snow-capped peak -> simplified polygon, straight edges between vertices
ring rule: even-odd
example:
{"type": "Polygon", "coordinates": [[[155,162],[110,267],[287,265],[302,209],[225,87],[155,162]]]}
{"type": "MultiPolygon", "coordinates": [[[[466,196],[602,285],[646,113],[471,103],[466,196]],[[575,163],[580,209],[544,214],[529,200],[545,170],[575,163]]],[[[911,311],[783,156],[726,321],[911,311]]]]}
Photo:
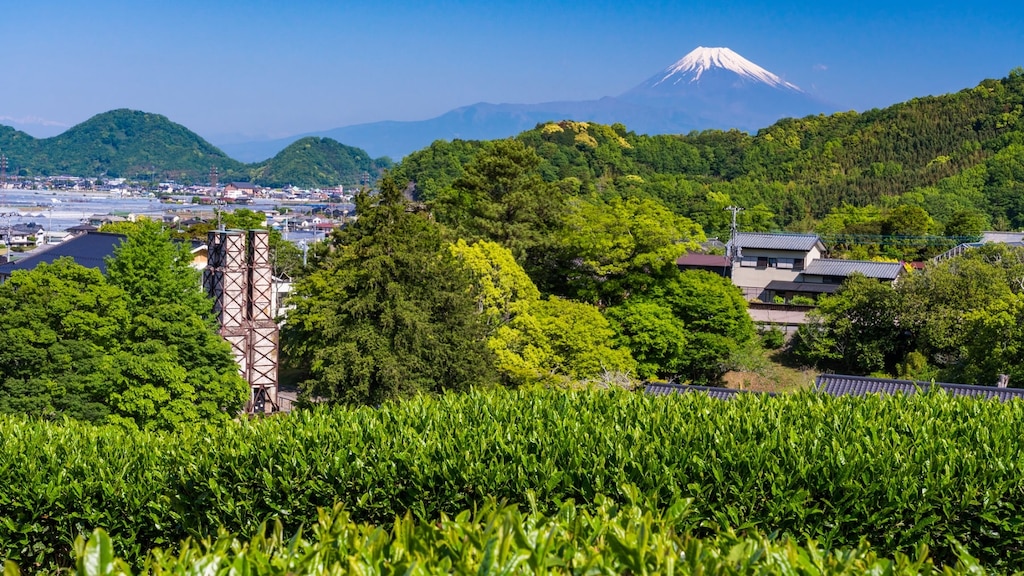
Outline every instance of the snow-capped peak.
{"type": "Polygon", "coordinates": [[[705,47],[699,46],[674,64],[665,69],[664,75],[655,85],[668,81],[674,76],[680,75],[672,83],[677,83],[686,78],[691,83],[698,81],[705,72],[715,68],[720,68],[728,70],[748,79],[775,87],[794,90],[802,92],[800,88],[793,84],[784,81],[776,75],[755,64],[727,47],[705,47]]]}

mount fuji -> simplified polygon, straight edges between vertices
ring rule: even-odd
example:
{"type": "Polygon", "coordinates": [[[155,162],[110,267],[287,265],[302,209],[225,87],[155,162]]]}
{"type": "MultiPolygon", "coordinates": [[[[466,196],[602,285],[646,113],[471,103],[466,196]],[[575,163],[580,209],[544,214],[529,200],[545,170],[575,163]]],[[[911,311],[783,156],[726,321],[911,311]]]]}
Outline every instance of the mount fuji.
{"type": "Polygon", "coordinates": [[[673,64],[621,95],[586,101],[551,102],[536,104],[501,104],[479,103],[455,109],[432,119],[405,122],[389,121],[354,125],[272,141],[220,144],[221,149],[234,158],[245,161],[256,161],[271,157],[292,142],[304,136],[328,137],[348,145],[365,149],[372,157],[387,156],[398,159],[439,139],[485,140],[509,137],[534,128],[537,124],[555,120],[591,121],[606,124],[621,123],[634,132],[648,134],[676,134],[705,129],[738,129],[751,132],[766,127],[782,118],[834,112],[837,108],[813,97],[795,85],[755,64],[728,48],[698,47],[673,64]]]}
{"type": "Polygon", "coordinates": [[[801,117],[812,114],[835,111],[831,106],[813,97],[797,86],[768,71],[728,48],[714,48],[698,47],[681,59],[620,96],[620,100],[661,109],[686,110],[692,114],[696,123],[702,127],[754,130],[765,127],[784,117],[801,117]]]}

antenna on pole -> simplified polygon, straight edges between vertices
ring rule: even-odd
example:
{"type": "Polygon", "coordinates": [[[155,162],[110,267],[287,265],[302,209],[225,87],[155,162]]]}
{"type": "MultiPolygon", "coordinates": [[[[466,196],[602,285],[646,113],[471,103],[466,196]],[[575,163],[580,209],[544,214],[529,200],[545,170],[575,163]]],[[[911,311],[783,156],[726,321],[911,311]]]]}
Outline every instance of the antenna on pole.
{"type": "Polygon", "coordinates": [[[729,206],[724,209],[730,211],[732,215],[730,231],[730,237],[727,252],[727,257],[730,268],[735,259],[736,260],[742,257],[741,250],[736,244],[736,237],[738,232],[737,219],[737,214],[743,210],[742,208],[734,206],[729,206]]]}

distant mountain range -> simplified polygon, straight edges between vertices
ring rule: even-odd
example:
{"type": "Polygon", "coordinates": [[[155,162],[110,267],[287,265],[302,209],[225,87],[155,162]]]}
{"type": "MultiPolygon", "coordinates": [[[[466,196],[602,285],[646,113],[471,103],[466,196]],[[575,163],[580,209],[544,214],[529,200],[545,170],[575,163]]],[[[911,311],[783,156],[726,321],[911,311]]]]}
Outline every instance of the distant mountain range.
{"type": "Polygon", "coordinates": [[[281,139],[240,143],[221,143],[219,147],[231,156],[246,161],[255,161],[272,156],[289,144],[304,136],[322,136],[364,149],[372,156],[387,156],[396,160],[437,140],[486,140],[513,136],[540,123],[556,120],[590,121],[605,124],[621,123],[640,134],[675,134],[712,128],[751,131],[768,126],[781,118],[833,112],[838,108],[816,98],[727,48],[698,47],[678,61],[634,88],[618,96],[586,101],[551,102],[536,104],[498,104],[480,103],[455,109],[440,116],[422,121],[387,121],[353,125],[281,139]]]}

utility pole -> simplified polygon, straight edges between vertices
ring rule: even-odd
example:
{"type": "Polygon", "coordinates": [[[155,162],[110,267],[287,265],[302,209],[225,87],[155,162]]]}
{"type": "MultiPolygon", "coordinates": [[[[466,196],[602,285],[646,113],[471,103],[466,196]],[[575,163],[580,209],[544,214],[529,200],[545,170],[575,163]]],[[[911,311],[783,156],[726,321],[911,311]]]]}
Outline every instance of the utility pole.
{"type": "Polygon", "coordinates": [[[730,237],[727,249],[727,257],[729,266],[731,267],[734,261],[742,257],[741,250],[736,244],[736,237],[738,232],[737,219],[737,214],[743,210],[742,208],[734,206],[725,207],[725,210],[730,211],[732,215],[730,231],[730,237]]]}
{"type": "Polygon", "coordinates": [[[11,233],[11,225],[10,216],[7,212],[3,211],[7,204],[7,192],[6,190],[8,161],[6,155],[0,154],[0,191],[2,191],[2,203],[0,203],[0,215],[4,216],[7,220],[7,235],[4,243],[5,249],[5,259],[10,262],[11,249],[10,245],[11,233]]]}

